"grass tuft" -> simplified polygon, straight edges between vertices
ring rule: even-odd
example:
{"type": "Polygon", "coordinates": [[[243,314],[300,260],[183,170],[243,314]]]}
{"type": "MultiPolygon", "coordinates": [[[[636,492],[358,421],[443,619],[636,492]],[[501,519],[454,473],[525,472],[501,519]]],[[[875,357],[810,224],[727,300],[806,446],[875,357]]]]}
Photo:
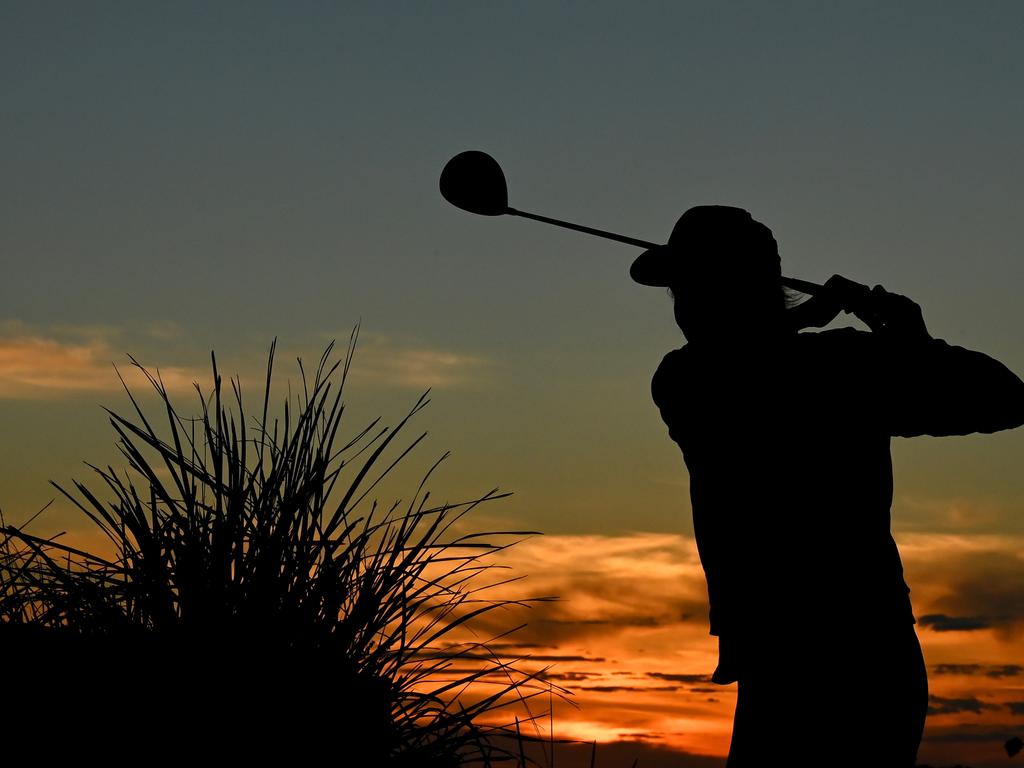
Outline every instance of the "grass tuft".
{"type": "MultiPolygon", "coordinates": [[[[275,345],[270,347],[263,395],[255,417],[245,410],[240,381],[224,382],[212,354],[213,387],[205,394],[197,383],[198,417],[186,418],[173,403],[160,377],[130,358],[155,391],[161,419],[151,418],[126,384],[131,416],[106,411],[128,469],[91,466],[100,492],[80,481],[54,486],[103,533],[108,547],[91,553],[64,543],[62,536],[40,537],[0,520],[0,634],[6,681],[0,716],[34,733],[104,739],[105,749],[246,758],[280,755],[295,759],[340,756],[343,765],[454,766],[520,762],[519,749],[500,746],[518,727],[518,719],[505,724],[499,714],[512,705],[522,708],[547,687],[488,649],[488,641],[465,642],[466,630],[489,613],[534,602],[490,598],[487,590],[499,584],[491,558],[530,531],[464,532],[463,518],[480,506],[508,496],[495,489],[466,502],[434,503],[426,486],[445,455],[430,467],[407,502],[381,506],[371,496],[426,436],[407,437],[413,419],[429,403],[426,392],[393,428],[374,420],[343,441],[345,387],[357,342],[358,326],[339,360],[329,344],[310,377],[299,360],[301,391],[274,417],[270,408],[275,345]]],[[[32,742],[34,750],[55,750],[53,738],[32,742]]]]}

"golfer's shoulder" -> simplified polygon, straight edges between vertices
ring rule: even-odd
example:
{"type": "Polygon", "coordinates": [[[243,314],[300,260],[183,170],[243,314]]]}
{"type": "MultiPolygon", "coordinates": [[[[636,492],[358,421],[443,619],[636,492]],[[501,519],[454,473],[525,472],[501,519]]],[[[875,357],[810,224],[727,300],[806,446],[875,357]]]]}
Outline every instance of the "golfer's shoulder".
{"type": "Polygon", "coordinates": [[[868,331],[859,330],[852,327],[841,327],[822,331],[802,331],[797,336],[798,340],[806,344],[814,344],[834,346],[852,346],[870,343],[874,334],[868,331]]]}
{"type": "Polygon", "coordinates": [[[877,334],[849,327],[842,327],[818,332],[800,332],[795,338],[802,355],[816,355],[822,357],[841,357],[851,361],[861,356],[873,354],[879,347],[877,334]]]}

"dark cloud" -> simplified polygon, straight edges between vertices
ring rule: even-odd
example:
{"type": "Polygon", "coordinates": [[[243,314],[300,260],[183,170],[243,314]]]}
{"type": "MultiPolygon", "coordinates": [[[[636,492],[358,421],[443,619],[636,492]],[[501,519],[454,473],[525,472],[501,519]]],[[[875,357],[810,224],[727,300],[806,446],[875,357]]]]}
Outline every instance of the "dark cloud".
{"type": "MultiPolygon", "coordinates": [[[[412,653],[413,658],[427,660],[442,660],[447,659],[454,662],[469,661],[478,661],[495,662],[495,656],[491,654],[481,651],[465,650],[459,650],[456,648],[449,648],[438,650],[422,650],[412,653]]],[[[506,653],[503,658],[510,658],[506,653]]]]}
{"type": "MultiPolygon", "coordinates": [[[[703,756],[674,750],[652,743],[663,737],[663,734],[646,733],[640,738],[634,737],[617,741],[598,744],[596,752],[596,765],[601,766],[631,766],[635,764],[641,768],[723,768],[724,758],[703,756]]],[[[574,749],[560,747],[558,753],[558,768],[590,768],[591,748],[587,745],[580,745],[574,749]]]]}
{"type": "Polygon", "coordinates": [[[985,670],[985,675],[989,677],[997,678],[1014,676],[1018,676],[1024,674],[1024,665],[1009,664],[1005,665],[994,665],[985,670]]]}
{"type": "Polygon", "coordinates": [[[590,657],[579,655],[567,655],[545,654],[543,655],[525,655],[524,659],[530,661],[555,662],[604,662],[607,660],[602,657],[590,657]]]}
{"type": "Polygon", "coordinates": [[[550,649],[557,647],[549,644],[529,643],[518,643],[510,642],[508,643],[488,643],[487,647],[491,650],[499,654],[533,650],[550,649]]]}
{"type": "Polygon", "coordinates": [[[616,685],[595,685],[591,686],[577,686],[577,691],[598,692],[610,693],[613,692],[627,692],[643,690],[634,686],[616,685]]]}
{"type": "Polygon", "coordinates": [[[679,686],[655,686],[651,687],[616,685],[597,685],[593,686],[581,686],[575,689],[579,691],[596,692],[642,692],[644,693],[656,691],[675,691],[679,690],[679,686]]]}
{"type": "MultiPolygon", "coordinates": [[[[452,649],[447,651],[420,651],[411,655],[415,658],[425,660],[449,660],[454,662],[477,661],[495,663],[495,657],[489,654],[475,651],[460,651],[452,649]]],[[[604,657],[590,657],[581,655],[539,654],[522,653],[515,656],[517,660],[536,662],[606,662],[604,657]]],[[[511,658],[509,654],[505,654],[497,661],[506,662],[511,658]]]]}
{"type": "Polygon", "coordinates": [[[550,618],[537,620],[531,623],[541,626],[548,625],[586,627],[653,627],[662,626],[669,622],[652,617],[627,617],[614,619],[556,619],[550,618]]]}
{"type": "Polygon", "coordinates": [[[687,683],[704,683],[712,681],[709,674],[683,673],[670,673],[648,672],[646,676],[658,679],[672,682],[687,683]]]}
{"type": "Polygon", "coordinates": [[[990,727],[972,727],[960,725],[948,728],[929,727],[926,740],[930,743],[983,743],[992,744],[995,749],[1001,749],[1001,745],[1019,731],[1019,726],[1009,725],[990,727]]]}
{"type": "Polygon", "coordinates": [[[918,625],[929,628],[937,632],[958,631],[972,631],[986,629],[992,627],[992,620],[982,616],[952,616],[944,614],[928,614],[918,618],[918,625]]]}
{"type": "Polygon", "coordinates": [[[1013,701],[1005,703],[1008,709],[1009,709],[1012,715],[1019,716],[1024,716],[1024,701],[1013,701]]]}
{"type": "MultiPolygon", "coordinates": [[[[671,749],[657,744],[666,734],[655,732],[645,732],[637,734],[622,735],[619,740],[597,744],[595,749],[590,743],[559,743],[557,751],[557,764],[559,768],[590,768],[593,755],[597,766],[629,766],[636,765],[642,768],[722,768],[725,758],[704,756],[671,749]]],[[[542,745],[526,742],[525,747],[526,757],[537,761],[537,765],[549,765],[549,761],[544,754],[542,745]]],[[[512,744],[513,751],[518,752],[519,744],[512,744]]]]}
{"type": "Polygon", "coordinates": [[[702,621],[706,619],[707,611],[705,607],[703,615],[697,612],[691,613],[683,613],[677,616],[625,616],[613,618],[590,619],[560,618],[547,617],[534,619],[528,623],[533,626],[543,628],[545,633],[551,628],[575,630],[579,635],[590,634],[590,628],[606,629],[645,628],[654,628],[674,625],[681,622],[702,621]]]}
{"type": "Polygon", "coordinates": [[[997,665],[967,664],[938,664],[931,667],[932,673],[938,675],[983,675],[993,678],[999,678],[1017,676],[1024,673],[1024,666],[1015,664],[997,665]]]}
{"type": "MultiPolygon", "coordinates": [[[[474,668],[468,667],[464,668],[456,667],[446,667],[438,674],[449,675],[463,675],[478,674],[483,669],[487,669],[486,665],[474,668]]],[[[487,677],[498,676],[502,678],[506,678],[506,673],[500,669],[496,668],[487,672],[487,677]]]]}
{"type": "Polygon", "coordinates": [[[600,676],[594,673],[572,672],[565,673],[550,673],[543,675],[543,679],[564,681],[565,682],[579,682],[600,676]]]}
{"type": "Polygon", "coordinates": [[[985,710],[998,709],[997,705],[984,702],[975,697],[963,698],[945,698],[932,695],[929,698],[928,715],[960,714],[967,713],[980,715],[985,710]]]}
{"type": "MultiPolygon", "coordinates": [[[[705,623],[708,608],[669,597],[666,603],[657,605],[627,606],[610,605],[601,607],[602,615],[585,617],[573,615],[574,606],[591,600],[591,595],[604,598],[600,592],[570,591],[576,585],[567,585],[561,601],[533,605],[522,618],[524,625],[514,635],[520,642],[512,644],[521,647],[557,647],[588,642],[595,638],[611,636],[634,629],[652,629],[692,622],[705,623]]],[[[473,625],[478,631],[492,632],[496,635],[508,630],[508,620],[504,611],[477,617],[473,625]]]]}
{"type": "MultiPolygon", "coordinates": [[[[1024,560],[1015,552],[991,550],[962,555],[916,567],[915,578],[943,585],[943,596],[927,607],[931,617],[938,617],[935,631],[947,631],[979,629],[981,624],[994,630],[1004,640],[1010,640],[1024,624],[1024,602],[1021,598],[1020,584],[1024,584],[1024,560]]],[[[918,622],[923,624],[926,617],[921,617],[918,622]]]]}

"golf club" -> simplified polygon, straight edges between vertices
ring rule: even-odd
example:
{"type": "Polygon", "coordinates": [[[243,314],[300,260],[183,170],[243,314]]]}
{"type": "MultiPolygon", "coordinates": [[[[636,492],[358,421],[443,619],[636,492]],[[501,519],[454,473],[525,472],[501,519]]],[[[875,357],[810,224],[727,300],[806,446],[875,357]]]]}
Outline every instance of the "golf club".
{"type": "MultiPolygon", "coordinates": [[[[506,179],[500,166],[494,158],[481,151],[472,150],[460,153],[451,158],[442,170],[439,186],[442,196],[451,204],[465,211],[487,216],[512,215],[530,219],[646,249],[658,247],[656,243],[519,210],[509,206],[506,179]]],[[[784,286],[811,295],[820,290],[821,286],[813,282],[782,276],[781,281],[784,286]]]]}

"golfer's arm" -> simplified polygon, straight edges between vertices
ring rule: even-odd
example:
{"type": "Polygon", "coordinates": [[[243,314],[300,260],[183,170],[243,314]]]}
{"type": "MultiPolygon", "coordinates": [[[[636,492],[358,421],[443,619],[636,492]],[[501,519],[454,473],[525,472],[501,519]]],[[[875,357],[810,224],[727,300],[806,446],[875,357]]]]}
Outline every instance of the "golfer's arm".
{"type": "Polygon", "coordinates": [[[894,370],[894,383],[897,396],[891,411],[891,434],[898,436],[932,435],[937,436],[989,433],[1021,426],[1024,422],[1024,382],[1002,363],[983,353],[948,344],[941,339],[929,339],[912,345],[899,345],[890,349],[888,355],[894,370]]]}

